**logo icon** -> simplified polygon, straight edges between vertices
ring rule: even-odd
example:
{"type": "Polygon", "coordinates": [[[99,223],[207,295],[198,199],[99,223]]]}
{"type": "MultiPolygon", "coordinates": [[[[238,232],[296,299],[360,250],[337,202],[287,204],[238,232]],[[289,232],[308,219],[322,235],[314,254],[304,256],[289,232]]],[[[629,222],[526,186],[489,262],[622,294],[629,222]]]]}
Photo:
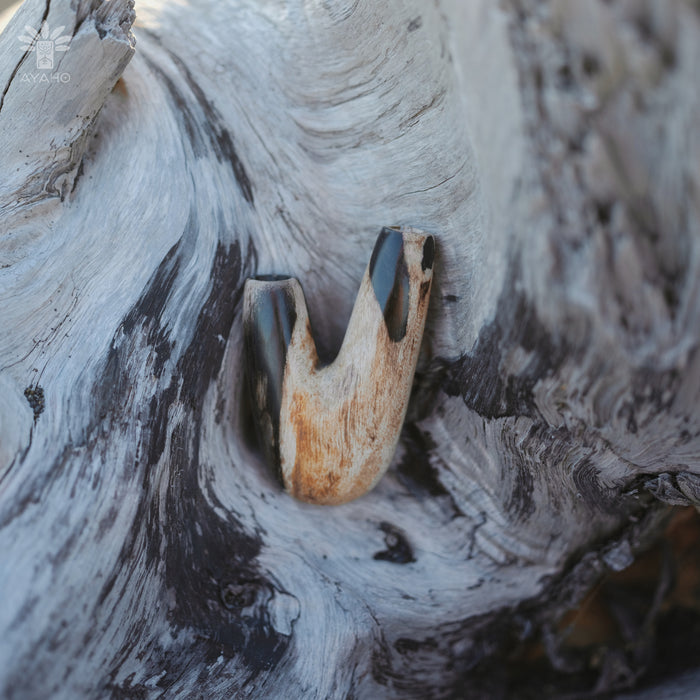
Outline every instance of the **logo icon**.
{"type": "Polygon", "coordinates": [[[38,32],[28,25],[25,28],[26,34],[19,37],[19,40],[23,42],[22,48],[27,52],[35,52],[36,56],[36,68],[40,70],[53,70],[55,52],[66,52],[70,47],[71,35],[61,35],[66,26],[61,26],[51,31],[47,22],[43,22],[41,29],[38,32]]]}

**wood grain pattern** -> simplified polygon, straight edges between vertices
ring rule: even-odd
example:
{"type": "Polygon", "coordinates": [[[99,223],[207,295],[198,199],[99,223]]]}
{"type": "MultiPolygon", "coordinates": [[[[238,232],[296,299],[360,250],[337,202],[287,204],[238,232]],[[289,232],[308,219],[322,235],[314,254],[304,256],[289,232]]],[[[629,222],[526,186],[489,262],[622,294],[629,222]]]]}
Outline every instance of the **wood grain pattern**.
{"type": "MultiPolygon", "coordinates": [[[[660,530],[675,504],[700,504],[700,156],[698,82],[700,22],[695,3],[449,0],[163,1],[125,0],[27,0],[0,37],[0,695],[12,700],[159,697],[447,698],[618,692],[662,670],[622,647],[589,648],[572,660],[562,649],[559,622],[607,572],[624,569],[660,530]],[[284,494],[254,442],[245,389],[243,286],[248,277],[284,272],[302,284],[319,356],[336,355],[378,231],[387,221],[436,233],[438,243],[430,307],[405,422],[390,469],[365,497],[326,510],[284,494]],[[69,84],[23,82],[28,60],[16,36],[45,20],[73,36],[59,66],[72,75],[69,84]],[[542,650],[542,664],[517,673],[511,661],[528,643],[542,650]]],[[[674,630],[652,624],[659,647],[682,637],[676,661],[692,673],[695,611],[686,609],[674,630]]],[[[635,619],[631,599],[616,606],[621,620],[635,619]]]]}

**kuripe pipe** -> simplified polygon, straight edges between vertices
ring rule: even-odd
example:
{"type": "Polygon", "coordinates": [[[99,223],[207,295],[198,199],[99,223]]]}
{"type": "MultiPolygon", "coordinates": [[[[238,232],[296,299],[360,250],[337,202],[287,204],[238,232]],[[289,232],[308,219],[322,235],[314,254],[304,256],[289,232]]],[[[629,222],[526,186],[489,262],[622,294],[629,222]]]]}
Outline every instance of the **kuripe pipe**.
{"type": "Polygon", "coordinates": [[[275,467],[286,490],[298,499],[319,504],[339,504],[355,499],[373,488],[390,465],[404,421],[424,329],[432,280],[435,244],[432,236],[412,228],[384,228],[380,233],[359,290],[341,349],[333,364],[321,366],[311,331],[305,298],[299,282],[295,278],[267,277],[246,280],[244,295],[244,321],[248,374],[253,410],[261,445],[269,462],[275,467]]]}

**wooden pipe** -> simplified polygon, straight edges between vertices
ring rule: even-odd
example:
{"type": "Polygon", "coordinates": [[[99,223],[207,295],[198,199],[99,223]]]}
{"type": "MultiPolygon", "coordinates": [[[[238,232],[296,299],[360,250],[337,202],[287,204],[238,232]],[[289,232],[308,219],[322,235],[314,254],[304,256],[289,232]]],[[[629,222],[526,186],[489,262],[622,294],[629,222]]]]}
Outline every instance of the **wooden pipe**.
{"type": "Polygon", "coordinates": [[[249,384],[259,439],[269,461],[275,466],[286,490],[300,500],[320,504],[338,504],[353,500],[373,488],[391,463],[405,416],[420,347],[430,295],[435,245],[432,235],[410,228],[384,228],[380,233],[359,290],[340,352],[331,365],[320,366],[302,287],[295,278],[265,277],[246,280],[244,292],[244,322],[249,384]]]}

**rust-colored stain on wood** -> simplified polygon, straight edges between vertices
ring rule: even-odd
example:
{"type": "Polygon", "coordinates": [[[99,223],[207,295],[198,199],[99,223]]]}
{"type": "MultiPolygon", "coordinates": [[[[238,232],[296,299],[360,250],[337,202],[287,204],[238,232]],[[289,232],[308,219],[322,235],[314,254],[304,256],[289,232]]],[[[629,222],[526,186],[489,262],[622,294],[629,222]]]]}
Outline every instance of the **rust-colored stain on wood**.
{"type": "Polygon", "coordinates": [[[124,81],[123,77],[120,77],[115,84],[113,88],[113,93],[119,94],[122,97],[127,97],[128,93],[125,81],[124,81]]]}
{"type": "Polygon", "coordinates": [[[338,480],[331,470],[320,474],[313,470],[306,469],[305,465],[319,463],[323,456],[322,443],[322,435],[318,432],[319,425],[315,422],[306,420],[306,416],[313,410],[310,406],[310,397],[300,391],[294,397],[289,418],[295,430],[297,446],[289,490],[300,499],[313,502],[319,502],[333,498],[333,486],[338,480]]]}
{"type": "Polygon", "coordinates": [[[333,410],[310,393],[300,391],[294,395],[289,416],[295,437],[294,461],[287,487],[294,497],[313,503],[326,504],[343,503],[361,495],[371,488],[380,471],[379,455],[370,449],[369,455],[362,461],[358,458],[359,436],[366,435],[366,445],[371,448],[375,442],[377,431],[368,428],[361,414],[361,409],[351,400],[344,401],[333,410]]]}
{"type": "Polygon", "coordinates": [[[285,369],[280,424],[280,454],[281,470],[286,490],[299,499],[318,504],[339,504],[355,499],[373,488],[386,470],[393,456],[405,415],[426,316],[432,277],[432,267],[423,270],[425,233],[403,232],[404,256],[409,275],[409,307],[406,334],[400,341],[392,340],[367,270],[364,276],[341,350],[331,366],[319,368],[315,345],[311,334],[306,306],[299,286],[296,299],[298,319],[291,340],[285,369]]]}

